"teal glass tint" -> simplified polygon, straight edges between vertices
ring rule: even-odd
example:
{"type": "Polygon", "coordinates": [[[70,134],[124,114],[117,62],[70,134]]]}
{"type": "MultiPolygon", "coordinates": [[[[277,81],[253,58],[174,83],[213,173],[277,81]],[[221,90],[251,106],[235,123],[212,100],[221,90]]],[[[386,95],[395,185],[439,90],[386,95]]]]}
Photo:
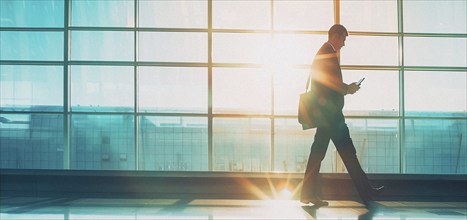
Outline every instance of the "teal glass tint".
{"type": "Polygon", "coordinates": [[[203,117],[168,117],[146,116],[139,116],[139,148],[139,170],[177,171],[208,171],[208,123],[207,118],[203,117]]]}
{"type": "Polygon", "coordinates": [[[403,22],[404,32],[429,33],[450,33],[467,34],[467,2],[465,1],[449,0],[451,1],[403,1],[403,22]]]}
{"type": "Polygon", "coordinates": [[[0,31],[0,60],[20,60],[43,61],[63,61],[63,50],[64,46],[63,41],[63,32],[43,32],[21,31],[0,31]]]}
{"type": "Polygon", "coordinates": [[[139,40],[138,60],[141,61],[176,62],[207,62],[208,52],[208,46],[207,33],[172,32],[138,32],[139,40]]]}
{"type": "Polygon", "coordinates": [[[117,67],[109,66],[71,66],[70,70],[71,80],[71,92],[70,96],[71,102],[71,111],[100,112],[129,112],[134,110],[134,68],[122,66],[117,67]]]}
{"type": "Polygon", "coordinates": [[[0,65],[0,110],[15,111],[63,111],[63,66],[45,66],[15,65],[0,65]]]}
{"type": "Polygon", "coordinates": [[[208,24],[208,0],[199,0],[195,1],[189,0],[165,1],[146,1],[138,1],[139,23],[139,27],[171,28],[207,28],[208,24]]]}
{"type": "Polygon", "coordinates": [[[212,6],[213,28],[234,29],[269,29],[271,26],[271,1],[253,0],[248,1],[213,1],[212,6]]]}
{"type": "MultiPolygon", "coordinates": [[[[398,173],[400,168],[400,159],[398,133],[398,120],[372,119],[347,119],[346,122],[349,128],[351,137],[357,152],[357,156],[363,169],[367,172],[372,173],[398,173]]],[[[304,172],[306,168],[311,147],[317,129],[312,129],[303,131],[296,119],[275,119],[275,133],[274,137],[275,151],[275,171],[298,172],[304,172]]],[[[326,154],[321,166],[321,172],[343,173],[347,172],[345,167],[337,151],[332,140],[329,144],[326,154]]]]}
{"type": "Polygon", "coordinates": [[[70,153],[71,151],[70,165],[71,169],[88,170],[135,170],[135,156],[134,117],[131,115],[71,115],[71,125],[70,138],[71,146],[70,153]]]}
{"type": "Polygon", "coordinates": [[[467,117],[467,72],[412,71],[406,71],[404,79],[405,101],[405,114],[408,116],[431,116],[454,117],[467,117]]]}
{"type": "Polygon", "coordinates": [[[271,171],[271,120],[266,118],[214,118],[213,123],[213,171],[255,172],[262,172],[271,171]]]}
{"type": "Polygon", "coordinates": [[[466,38],[461,38],[417,37],[404,37],[404,57],[405,65],[412,66],[446,66],[467,67],[467,42],[466,38]]]}
{"type": "Polygon", "coordinates": [[[398,17],[397,6],[398,8],[397,0],[385,0],[383,1],[340,1],[341,23],[350,31],[380,32],[398,32],[398,17]]]}
{"type": "Polygon", "coordinates": [[[72,0],[71,3],[71,18],[70,20],[71,26],[86,26],[109,27],[134,27],[135,21],[134,10],[135,0],[109,1],[83,0],[72,0]]]}
{"type": "Polygon", "coordinates": [[[130,31],[71,31],[71,49],[70,47],[71,60],[107,61],[134,61],[134,33],[130,31]]]}
{"type": "MultiPolygon", "coordinates": [[[[312,129],[303,131],[301,126],[296,119],[283,119],[276,118],[274,121],[274,171],[291,172],[305,172],[311,147],[317,129],[312,129]]],[[[333,149],[329,147],[325,158],[322,162],[321,172],[333,172],[333,162],[335,159],[333,153],[333,149]]]]}
{"type": "Polygon", "coordinates": [[[467,120],[447,120],[425,119],[405,119],[405,149],[406,173],[429,174],[467,174],[467,143],[466,139],[467,133],[467,120]]]}
{"type": "Polygon", "coordinates": [[[213,33],[212,44],[213,55],[212,56],[213,62],[220,63],[253,63],[268,64],[272,46],[272,38],[270,34],[236,33],[213,33]]]}
{"type": "Polygon", "coordinates": [[[207,68],[175,67],[138,67],[138,103],[140,112],[164,112],[207,113],[208,103],[208,83],[207,68]]]}
{"type": "Polygon", "coordinates": [[[42,0],[38,1],[28,0],[2,0],[0,3],[0,27],[64,27],[64,0],[42,0]]]}
{"type": "Polygon", "coordinates": [[[343,70],[343,77],[344,83],[350,84],[353,82],[358,82],[360,79],[365,78],[360,87],[359,91],[352,95],[346,95],[345,98],[344,114],[347,116],[399,116],[399,71],[362,70],[343,70]]]}
{"type": "Polygon", "coordinates": [[[0,168],[5,169],[64,169],[64,116],[60,114],[0,114],[0,168]]]}
{"type": "Polygon", "coordinates": [[[346,124],[348,125],[351,137],[357,152],[357,156],[364,171],[370,173],[398,173],[400,170],[399,125],[399,121],[391,119],[346,119],[346,124]]]}
{"type": "Polygon", "coordinates": [[[212,97],[213,107],[213,112],[218,113],[263,114],[271,114],[271,108],[272,99],[271,92],[271,74],[264,69],[258,68],[213,68],[213,93],[212,97]]]}
{"type": "Polygon", "coordinates": [[[372,65],[395,66],[399,64],[398,38],[391,36],[363,36],[351,35],[346,38],[345,45],[340,51],[341,61],[341,65],[372,65]]]}
{"type": "Polygon", "coordinates": [[[314,30],[327,31],[334,23],[333,13],[329,13],[333,11],[333,1],[274,1],[273,3],[274,29],[279,30],[314,30]]]}

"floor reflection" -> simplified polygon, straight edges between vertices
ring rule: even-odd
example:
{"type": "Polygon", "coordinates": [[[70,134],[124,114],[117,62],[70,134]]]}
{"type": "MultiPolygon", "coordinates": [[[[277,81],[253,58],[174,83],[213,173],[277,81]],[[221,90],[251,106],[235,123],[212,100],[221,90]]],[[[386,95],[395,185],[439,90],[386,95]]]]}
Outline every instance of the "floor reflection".
{"type": "Polygon", "coordinates": [[[295,200],[245,200],[181,199],[145,199],[77,198],[54,198],[0,197],[0,220],[18,219],[31,220],[141,220],[156,220],[160,219],[169,220],[205,220],[228,219],[315,219],[395,219],[407,220],[412,219],[467,219],[467,202],[422,202],[382,201],[368,208],[357,202],[351,201],[330,201],[330,205],[325,207],[304,206],[295,200]]]}

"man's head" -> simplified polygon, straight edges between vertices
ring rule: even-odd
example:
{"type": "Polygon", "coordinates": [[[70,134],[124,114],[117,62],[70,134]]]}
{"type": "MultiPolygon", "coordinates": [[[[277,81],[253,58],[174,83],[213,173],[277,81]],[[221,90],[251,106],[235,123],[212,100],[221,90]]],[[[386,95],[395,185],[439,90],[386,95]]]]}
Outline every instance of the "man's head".
{"type": "Polygon", "coordinates": [[[345,44],[346,36],[347,38],[348,34],[347,30],[344,26],[339,24],[335,24],[329,29],[328,34],[328,42],[329,42],[334,46],[336,50],[340,50],[345,44]]]}

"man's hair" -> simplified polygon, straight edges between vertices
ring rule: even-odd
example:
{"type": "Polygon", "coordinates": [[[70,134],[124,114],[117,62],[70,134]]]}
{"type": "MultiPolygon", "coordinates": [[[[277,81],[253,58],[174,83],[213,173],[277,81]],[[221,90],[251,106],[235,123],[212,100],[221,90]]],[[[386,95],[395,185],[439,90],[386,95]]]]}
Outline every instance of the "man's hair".
{"type": "Polygon", "coordinates": [[[329,29],[328,33],[328,37],[331,38],[333,36],[340,36],[344,34],[346,35],[344,36],[348,36],[348,34],[347,30],[343,25],[339,24],[335,24],[329,29]]]}

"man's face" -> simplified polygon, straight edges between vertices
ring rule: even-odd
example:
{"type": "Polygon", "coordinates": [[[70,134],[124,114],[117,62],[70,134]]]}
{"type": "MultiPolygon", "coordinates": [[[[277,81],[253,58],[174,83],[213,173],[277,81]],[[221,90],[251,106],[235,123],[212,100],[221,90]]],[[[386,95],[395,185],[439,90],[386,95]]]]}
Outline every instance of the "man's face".
{"type": "Polygon", "coordinates": [[[337,39],[337,43],[336,44],[338,45],[335,45],[336,49],[336,50],[340,50],[343,46],[345,46],[346,34],[344,34],[340,35],[337,39]]]}

